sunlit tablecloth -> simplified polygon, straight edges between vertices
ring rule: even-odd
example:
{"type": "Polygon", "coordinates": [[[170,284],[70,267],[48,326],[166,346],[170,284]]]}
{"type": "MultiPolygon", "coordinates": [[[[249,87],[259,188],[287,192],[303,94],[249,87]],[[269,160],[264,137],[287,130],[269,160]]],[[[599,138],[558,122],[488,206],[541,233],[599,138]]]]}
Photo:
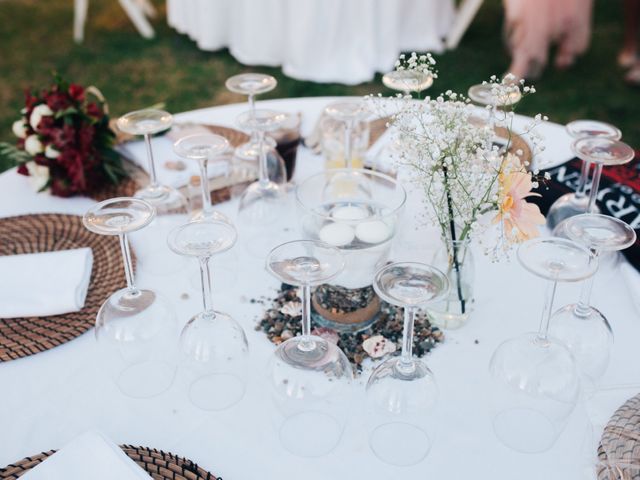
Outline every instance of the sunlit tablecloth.
{"type": "MultiPolygon", "coordinates": [[[[553,449],[541,455],[524,455],[510,451],[495,439],[489,415],[488,363],[492,352],[503,340],[538,327],[544,282],[525,272],[515,261],[493,264],[477,249],[476,311],[467,327],[446,333],[446,341],[425,358],[439,381],[440,393],[438,424],[439,435],[427,460],[415,467],[397,469],[382,463],[368,449],[362,404],[366,375],[355,382],[356,397],[352,416],[337,450],[320,459],[297,459],[282,449],[270,423],[271,406],[266,393],[264,366],[274,348],[262,334],[253,329],[263,307],[248,300],[273,293],[278,284],[264,269],[263,262],[245,255],[240,229],[240,241],[234,251],[238,260],[237,279],[214,274],[216,308],[231,314],[245,327],[250,344],[250,376],[246,395],[236,407],[222,413],[204,414],[190,406],[178,378],[171,390],[156,398],[142,401],[125,398],[105,375],[103,362],[97,355],[93,331],[50,351],[0,365],[0,466],[33,454],[61,446],[87,428],[99,428],[116,442],[153,447],[188,457],[225,480],[272,479],[344,480],[396,478],[422,480],[426,478],[509,480],[581,479],[581,449],[585,439],[584,416],[579,408],[553,449]]],[[[615,346],[604,384],[640,383],[640,349],[636,348],[640,333],[640,320],[620,275],[596,278],[594,304],[609,316],[615,335],[615,346]]],[[[39,212],[60,212],[82,214],[94,202],[84,198],[61,199],[32,192],[26,178],[11,170],[0,175],[0,216],[39,212]]],[[[197,268],[195,260],[178,273],[163,276],[151,274],[141,266],[137,276],[140,285],[159,289],[173,302],[181,325],[200,308],[201,304],[194,279],[197,268]]],[[[274,100],[263,103],[274,108],[303,113],[303,133],[310,132],[328,98],[274,100]]],[[[394,247],[393,259],[420,259],[428,262],[438,242],[436,230],[402,228],[395,245],[402,245],[409,235],[422,235],[423,252],[394,247]]],[[[231,105],[178,114],[177,119],[221,124],[233,126],[236,115],[245,109],[245,105],[231,105]]],[[[568,160],[571,156],[568,138],[560,125],[546,124],[541,131],[547,140],[546,160],[568,160]]],[[[322,167],[322,160],[304,149],[300,151],[295,183],[322,167]]],[[[579,285],[560,285],[557,306],[576,300],[579,285]]],[[[601,418],[607,418],[617,405],[610,403],[596,407],[601,418]]],[[[420,211],[413,195],[407,208],[409,220],[420,211]]],[[[158,152],[170,152],[167,139],[156,139],[158,152]]],[[[220,206],[225,213],[235,217],[235,201],[220,206]]],[[[129,151],[143,160],[141,145],[133,145],[129,151]]],[[[293,209],[291,238],[297,236],[293,209]]],[[[516,127],[528,119],[516,117],[516,127]]],[[[161,179],[168,171],[159,168],[161,179]]],[[[161,163],[165,154],[157,153],[161,163]]]]}
{"type": "Polygon", "coordinates": [[[167,0],[167,22],[179,32],[187,34],[204,50],[217,50],[228,47],[231,54],[243,64],[281,66],[286,75],[297,79],[355,84],[372,79],[375,73],[390,71],[400,52],[409,50],[440,52],[454,15],[454,2],[449,0],[188,0],[167,0]]]}

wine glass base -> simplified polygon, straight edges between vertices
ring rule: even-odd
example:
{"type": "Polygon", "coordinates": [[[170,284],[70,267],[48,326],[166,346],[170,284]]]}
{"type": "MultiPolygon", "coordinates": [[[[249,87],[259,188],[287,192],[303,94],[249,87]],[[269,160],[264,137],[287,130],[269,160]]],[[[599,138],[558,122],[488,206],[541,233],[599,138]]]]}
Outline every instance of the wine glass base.
{"type": "Polygon", "coordinates": [[[214,221],[223,222],[228,224],[232,224],[231,220],[225,215],[217,210],[213,209],[206,213],[204,210],[198,210],[192,213],[190,217],[190,221],[214,221]]]}
{"type": "Polygon", "coordinates": [[[370,448],[377,457],[384,462],[392,465],[401,466],[407,466],[414,465],[422,461],[428,454],[432,445],[432,441],[426,431],[410,423],[398,422],[390,422],[376,427],[371,433],[369,439],[370,448]]]}
{"type": "Polygon", "coordinates": [[[151,204],[156,209],[156,215],[175,214],[182,214],[187,212],[187,201],[184,195],[174,188],[164,185],[159,185],[155,187],[148,186],[139,190],[135,193],[134,197],[144,200],[151,204]]]}
{"type": "Polygon", "coordinates": [[[319,412],[315,412],[309,411],[296,414],[285,419],[279,430],[279,438],[283,447],[291,453],[298,456],[311,458],[325,455],[331,452],[337,445],[342,435],[342,428],[339,422],[330,415],[319,412]]]}
{"type": "Polygon", "coordinates": [[[611,327],[605,316],[597,308],[590,307],[583,316],[576,314],[577,304],[570,304],[556,311],[551,318],[549,333],[555,338],[563,342],[573,354],[581,374],[586,383],[595,383],[605,372],[609,361],[609,357],[613,344],[613,335],[611,327]]]}
{"type": "Polygon", "coordinates": [[[243,380],[237,376],[230,374],[209,374],[198,378],[193,381],[189,387],[189,399],[197,408],[208,411],[214,411],[227,409],[239,402],[243,398],[245,391],[245,384],[243,380]]]}
{"type": "Polygon", "coordinates": [[[505,445],[518,452],[531,454],[544,452],[550,449],[554,445],[560,433],[555,429],[552,421],[542,413],[533,409],[525,408],[514,408],[509,410],[501,411],[494,417],[493,424],[494,431],[499,440],[505,445]]]}
{"type": "MultiPolygon", "coordinates": [[[[546,217],[546,225],[550,230],[554,230],[560,223],[568,218],[587,212],[588,204],[589,200],[587,196],[577,197],[575,193],[567,193],[556,200],[551,206],[546,217]]],[[[598,213],[601,211],[595,204],[590,213],[598,213]]]]}

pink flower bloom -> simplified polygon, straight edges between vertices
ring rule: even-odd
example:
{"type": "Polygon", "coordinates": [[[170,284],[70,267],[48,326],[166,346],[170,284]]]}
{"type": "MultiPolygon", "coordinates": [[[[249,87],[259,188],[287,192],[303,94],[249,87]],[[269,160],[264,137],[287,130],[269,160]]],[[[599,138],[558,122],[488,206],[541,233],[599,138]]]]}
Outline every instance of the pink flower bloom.
{"type": "Polygon", "coordinates": [[[537,205],[529,203],[525,200],[529,196],[541,196],[532,192],[532,183],[530,173],[523,171],[519,168],[512,165],[512,169],[508,172],[499,174],[501,189],[499,200],[499,211],[494,219],[494,223],[503,222],[505,235],[511,241],[521,242],[539,235],[538,226],[545,223],[545,218],[541,213],[537,205]]]}

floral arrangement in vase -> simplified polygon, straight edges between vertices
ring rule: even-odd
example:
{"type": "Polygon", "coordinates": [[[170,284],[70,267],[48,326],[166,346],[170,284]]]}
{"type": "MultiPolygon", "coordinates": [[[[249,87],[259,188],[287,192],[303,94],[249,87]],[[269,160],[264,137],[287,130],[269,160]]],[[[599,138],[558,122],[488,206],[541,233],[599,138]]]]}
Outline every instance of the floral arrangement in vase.
{"type": "Polygon", "coordinates": [[[39,191],[49,191],[54,195],[64,197],[80,194],[90,194],[110,183],[115,184],[126,176],[120,157],[113,147],[115,140],[114,132],[110,129],[107,108],[103,97],[95,87],[85,88],[76,84],[68,84],[57,76],[52,86],[38,93],[27,91],[21,118],[13,123],[12,130],[18,139],[15,146],[6,143],[0,144],[0,155],[5,156],[18,165],[18,173],[31,177],[35,189],[39,191]],[[96,98],[89,99],[90,95],[96,98]]]}
{"type": "MultiPolygon", "coordinates": [[[[411,173],[412,180],[423,193],[428,218],[439,230],[444,247],[437,253],[433,263],[448,273],[451,285],[449,298],[430,309],[434,322],[441,327],[455,328],[465,323],[473,308],[473,258],[468,244],[472,238],[483,239],[477,234],[493,225],[497,227],[496,242],[484,248],[495,261],[510,250],[512,245],[538,235],[538,226],[545,223],[545,219],[536,205],[526,200],[535,194],[531,189],[538,186],[537,172],[530,172],[531,158],[525,158],[522,151],[512,149],[514,107],[500,102],[501,98],[523,97],[536,92],[534,88],[508,74],[503,80],[493,77],[486,83],[496,101],[482,112],[464,96],[451,91],[434,98],[428,97],[419,101],[398,95],[390,100],[392,112],[390,124],[393,128],[395,148],[400,165],[405,165],[411,173]],[[505,145],[494,145],[497,126],[506,132],[505,145]]],[[[526,136],[530,139],[532,157],[543,149],[534,128],[547,118],[538,115],[520,136],[526,136]]],[[[421,63],[428,62],[431,69],[433,59],[418,57],[408,68],[422,69],[421,63]]]]}

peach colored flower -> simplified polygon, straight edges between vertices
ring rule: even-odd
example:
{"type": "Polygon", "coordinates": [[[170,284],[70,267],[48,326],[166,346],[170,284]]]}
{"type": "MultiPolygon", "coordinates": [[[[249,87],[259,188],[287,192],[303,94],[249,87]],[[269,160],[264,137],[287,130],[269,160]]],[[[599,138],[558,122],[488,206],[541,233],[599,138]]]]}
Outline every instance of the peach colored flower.
{"type": "Polygon", "coordinates": [[[540,194],[531,192],[532,187],[531,174],[512,164],[508,171],[504,171],[499,175],[500,191],[498,202],[500,210],[494,219],[494,223],[502,222],[507,240],[519,242],[538,236],[539,232],[537,226],[545,223],[545,218],[541,213],[538,206],[527,202],[526,198],[532,196],[540,196],[540,194]]]}

